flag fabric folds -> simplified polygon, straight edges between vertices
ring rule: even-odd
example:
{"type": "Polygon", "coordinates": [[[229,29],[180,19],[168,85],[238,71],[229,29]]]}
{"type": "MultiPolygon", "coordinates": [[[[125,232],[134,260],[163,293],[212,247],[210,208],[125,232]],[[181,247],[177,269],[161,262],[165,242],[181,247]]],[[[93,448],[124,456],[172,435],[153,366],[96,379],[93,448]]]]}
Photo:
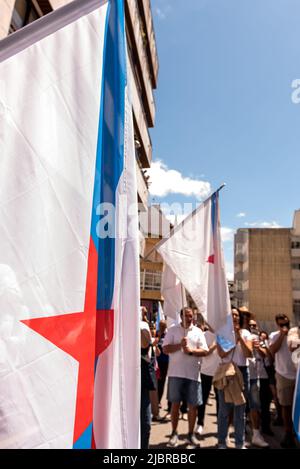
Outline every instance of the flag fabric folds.
{"type": "Polygon", "coordinates": [[[164,300],[164,312],[167,318],[171,318],[177,321],[178,315],[180,311],[183,307],[187,305],[185,290],[182,284],[171,269],[165,262],[162,277],[162,282],[161,289],[164,300]]]}
{"type": "Polygon", "coordinates": [[[139,290],[138,233],[134,141],[130,94],[126,71],[126,51],[123,0],[78,0],[54,12],[4,40],[0,44],[0,286],[0,448],[137,448],[139,444],[139,290]]]}
{"type": "Polygon", "coordinates": [[[194,300],[199,311],[217,334],[219,343],[225,351],[230,350],[235,344],[231,313],[230,299],[225,270],[220,231],[219,196],[217,191],[179,225],[175,229],[168,240],[158,247],[158,251],[165,262],[182,283],[194,300]]]}
{"type": "Polygon", "coordinates": [[[163,309],[160,300],[158,303],[158,308],[156,320],[156,329],[158,332],[159,328],[159,324],[161,320],[165,320],[165,317],[163,309]]]}

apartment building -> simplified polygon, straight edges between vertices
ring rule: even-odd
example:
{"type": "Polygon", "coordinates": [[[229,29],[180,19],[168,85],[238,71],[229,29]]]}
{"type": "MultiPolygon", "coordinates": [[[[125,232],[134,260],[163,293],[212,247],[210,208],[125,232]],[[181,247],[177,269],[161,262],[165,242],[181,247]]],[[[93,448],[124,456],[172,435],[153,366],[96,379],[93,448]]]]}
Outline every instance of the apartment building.
{"type": "Polygon", "coordinates": [[[153,320],[158,309],[158,301],[164,302],[161,292],[161,285],[163,266],[163,261],[160,255],[154,248],[157,243],[161,241],[161,239],[168,236],[172,226],[160,209],[160,205],[153,205],[149,207],[148,213],[140,213],[140,230],[144,233],[145,239],[145,250],[146,258],[140,260],[140,265],[141,277],[140,281],[141,285],[140,290],[141,300],[141,304],[147,307],[150,319],[153,320]]]}
{"type": "Polygon", "coordinates": [[[253,228],[249,229],[243,228],[237,231],[234,244],[235,270],[234,278],[235,288],[235,294],[237,306],[245,305],[255,314],[258,321],[265,327],[269,329],[274,329],[274,316],[280,312],[284,312],[296,323],[300,321],[300,209],[294,213],[293,228],[253,228]]]}
{"type": "MultiPolygon", "coordinates": [[[[147,211],[148,201],[148,186],[144,171],[150,167],[152,158],[152,144],[148,129],[155,125],[155,110],[154,90],[157,86],[158,70],[158,59],[150,0],[125,0],[126,33],[128,49],[129,65],[128,69],[129,79],[132,84],[132,99],[136,154],[136,163],[139,211],[147,211]]],[[[0,0],[0,39],[58,8],[74,0],[0,0]]],[[[142,256],[145,244],[142,233],[140,233],[141,240],[140,247],[142,256]]]]}

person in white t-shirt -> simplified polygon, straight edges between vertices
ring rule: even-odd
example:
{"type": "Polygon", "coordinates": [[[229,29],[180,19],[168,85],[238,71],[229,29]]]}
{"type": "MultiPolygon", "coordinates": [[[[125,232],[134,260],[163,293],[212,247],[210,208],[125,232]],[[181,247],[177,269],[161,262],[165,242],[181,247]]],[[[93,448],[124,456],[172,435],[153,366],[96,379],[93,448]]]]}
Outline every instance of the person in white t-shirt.
{"type": "Polygon", "coordinates": [[[181,312],[181,323],[170,328],[165,337],[163,347],[163,352],[169,355],[168,380],[168,399],[172,404],[171,412],[172,432],[168,445],[172,447],[176,447],[178,443],[178,439],[177,430],[179,415],[180,402],[186,401],[188,405],[188,421],[189,431],[187,439],[189,446],[195,447],[198,446],[198,442],[194,434],[194,430],[196,418],[197,408],[202,402],[202,398],[200,374],[199,359],[209,353],[204,334],[199,328],[193,325],[193,310],[190,308],[184,308],[181,312]]]}
{"type": "Polygon", "coordinates": [[[282,407],[282,414],[285,431],[285,435],[280,445],[284,448],[295,448],[295,442],[293,434],[292,409],[294,391],[295,387],[296,371],[291,355],[291,352],[288,346],[287,337],[290,327],[290,322],[288,317],[285,314],[281,313],[276,315],[275,320],[279,329],[279,330],[271,333],[269,337],[269,345],[271,353],[275,356],[276,384],[277,393],[279,402],[282,407]]]}

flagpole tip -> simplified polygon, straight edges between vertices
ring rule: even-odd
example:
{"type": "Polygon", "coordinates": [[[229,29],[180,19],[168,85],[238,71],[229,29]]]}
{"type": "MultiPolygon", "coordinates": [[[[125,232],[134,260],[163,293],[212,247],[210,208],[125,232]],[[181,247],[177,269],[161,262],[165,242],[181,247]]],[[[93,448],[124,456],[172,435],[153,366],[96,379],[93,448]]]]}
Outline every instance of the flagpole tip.
{"type": "Polygon", "coordinates": [[[220,192],[226,185],[226,184],[224,181],[220,186],[216,191],[216,192],[220,192]]]}

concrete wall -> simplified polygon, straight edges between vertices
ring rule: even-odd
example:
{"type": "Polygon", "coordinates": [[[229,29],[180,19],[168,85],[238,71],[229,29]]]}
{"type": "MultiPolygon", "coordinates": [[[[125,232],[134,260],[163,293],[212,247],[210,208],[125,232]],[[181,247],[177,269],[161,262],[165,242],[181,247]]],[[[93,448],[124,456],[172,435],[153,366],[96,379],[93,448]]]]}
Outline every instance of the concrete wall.
{"type": "Polygon", "coordinates": [[[274,316],[279,312],[285,312],[292,320],[292,291],[291,268],[290,229],[249,229],[249,308],[256,316],[257,320],[266,321],[273,321],[274,316]]]}

